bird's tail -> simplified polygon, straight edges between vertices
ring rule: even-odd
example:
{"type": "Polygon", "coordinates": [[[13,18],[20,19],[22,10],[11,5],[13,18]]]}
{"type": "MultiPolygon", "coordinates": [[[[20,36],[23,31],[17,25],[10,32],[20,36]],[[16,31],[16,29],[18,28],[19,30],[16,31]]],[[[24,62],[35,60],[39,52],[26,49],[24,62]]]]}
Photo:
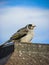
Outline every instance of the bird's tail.
{"type": "Polygon", "coordinates": [[[1,45],[3,46],[7,44],[7,43],[11,42],[11,40],[7,40],[6,42],[1,45]]]}

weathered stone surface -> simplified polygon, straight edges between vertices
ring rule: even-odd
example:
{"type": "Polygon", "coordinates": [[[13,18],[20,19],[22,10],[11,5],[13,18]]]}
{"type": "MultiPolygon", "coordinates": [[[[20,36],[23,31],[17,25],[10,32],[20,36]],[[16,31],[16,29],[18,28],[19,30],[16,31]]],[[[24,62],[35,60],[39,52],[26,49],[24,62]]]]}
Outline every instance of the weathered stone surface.
{"type": "Polygon", "coordinates": [[[6,64],[4,65],[49,65],[49,44],[38,44],[24,43],[15,43],[15,49],[13,53],[9,59],[8,60],[6,64]]]}

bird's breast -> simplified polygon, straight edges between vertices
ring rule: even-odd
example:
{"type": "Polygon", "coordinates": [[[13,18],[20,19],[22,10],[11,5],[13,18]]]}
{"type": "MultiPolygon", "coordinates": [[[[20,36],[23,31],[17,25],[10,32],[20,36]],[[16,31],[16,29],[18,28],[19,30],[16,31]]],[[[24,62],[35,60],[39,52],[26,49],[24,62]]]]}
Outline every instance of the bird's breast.
{"type": "Polygon", "coordinates": [[[33,37],[33,33],[32,32],[28,32],[28,34],[22,38],[21,37],[21,42],[30,42],[31,41],[33,37]]]}

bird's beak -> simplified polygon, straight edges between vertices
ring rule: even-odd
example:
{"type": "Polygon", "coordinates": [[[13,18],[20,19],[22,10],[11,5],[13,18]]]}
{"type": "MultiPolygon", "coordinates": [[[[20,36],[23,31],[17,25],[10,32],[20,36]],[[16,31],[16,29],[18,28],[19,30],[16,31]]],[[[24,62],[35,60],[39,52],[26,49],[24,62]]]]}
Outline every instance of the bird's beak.
{"type": "Polygon", "coordinates": [[[36,25],[33,26],[36,27],[36,25]]]}
{"type": "Polygon", "coordinates": [[[36,27],[36,25],[31,26],[34,27],[36,27]]]}
{"type": "Polygon", "coordinates": [[[32,28],[33,30],[36,26],[37,25],[32,25],[31,29],[32,28]]]}

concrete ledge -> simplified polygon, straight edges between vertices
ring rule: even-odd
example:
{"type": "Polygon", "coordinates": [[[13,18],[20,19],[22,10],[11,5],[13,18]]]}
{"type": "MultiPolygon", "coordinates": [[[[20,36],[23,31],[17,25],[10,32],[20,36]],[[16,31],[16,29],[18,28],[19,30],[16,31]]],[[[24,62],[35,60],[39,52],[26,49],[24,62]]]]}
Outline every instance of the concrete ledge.
{"type": "Polygon", "coordinates": [[[13,45],[15,45],[13,54],[12,54],[5,65],[49,65],[49,44],[41,44],[37,43],[39,44],[32,43],[34,44],[28,43],[16,43],[13,45]]]}

